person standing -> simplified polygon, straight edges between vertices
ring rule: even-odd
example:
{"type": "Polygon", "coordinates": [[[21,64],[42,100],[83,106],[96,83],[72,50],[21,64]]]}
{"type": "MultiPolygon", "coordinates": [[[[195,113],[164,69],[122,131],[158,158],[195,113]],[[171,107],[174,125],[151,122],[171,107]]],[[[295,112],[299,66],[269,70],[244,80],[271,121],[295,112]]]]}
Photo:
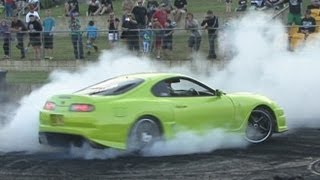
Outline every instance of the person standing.
{"type": "Polygon", "coordinates": [[[201,35],[199,29],[199,24],[197,20],[195,19],[193,14],[189,12],[187,15],[185,22],[185,29],[189,30],[191,33],[188,40],[188,47],[190,48],[190,52],[197,52],[199,50],[201,41],[201,35]]]}
{"type": "Polygon", "coordinates": [[[34,55],[36,60],[40,60],[41,59],[40,56],[41,38],[42,26],[40,22],[35,19],[37,18],[33,15],[29,15],[29,19],[30,19],[29,23],[27,25],[29,32],[29,37],[30,43],[34,50],[34,55]]]}
{"type": "Polygon", "coordinates": [[[209,49],[209,54],[207,58],[210,59],[216,59],[217,57],[215,51],[215,41],[217,37],[217,29],[219,26],[218,18],[215,16],[214,16],[212,11],[208,9],[206,17],[204,19],[201,24],[201,26],[208,30],[209,49]]]}
{"type": "Polygon", "coordinates": [[[10,30],[9,26],[6,20],[4,19],[3,19],[0,24],[0,38],[4,39],[3,40],[4,59],[9,59],[10,57],[10,41],[11,37],[10,30]]]}
{"type": "Polygon", "coordinates": [[[113,43],[117,42],[118,40],[119,42],[119,28],[120,20],[116,17],[115,16],[115,15],[112,11],[109,16],[109,18],[107,22],[108,24],[108,37],[109,43],[110,41],[113,47],[113,43]]]}
{"type": "MultiPolygon", "coordinates": [[[[294,23],[296,25],[301,25],[301,16],[302,16],[301,12],[302,0],[284,0],[283,3],[289,3],[289,7],[288,20],[288,25],[292,25],[294,23]]],[[[277,3],[275,4],[277,5],[283,2],[281,1],[277,3]]]]}
{"type": "Polygon", "coordinates": [[[87,27],[86,26],[87,40],[86,46],[88,51],[87,50],[87,55],[90,55],[91,53],[91,51],[90,51],[93,46],[94,49],[96,53],[98,51],[98,47],[95,43],[96,40],[98,35],[98,29],[95,25],[93,20],[90,20],[87,27]]]}
{"type": "Polygon", "coordinates": [[[12,17],[13,15],[14,8],[15,4],[15,1],[13,0],[4,0],[5,6],[5,10],[6,14],[5,12],[6,17],[12,17]]]}
{"type": "Polygon", "coordinates": [[[161,53],[163,37],[164,32],[163,29],[168,19],[168,15],[166,11],[166,4],[160,4],[159,8],[156,11],[153,15],[152,18],[152,22],[155,35],[155,47],[157,51],[157,53],[156,58],[159,59],[161,58],[161,53]]]}
{"type": "Polygon", "coordinates": [[[124,38],[126,38],[128,46],[128,49],[134,51],[139,51],[139,39],[138,24],[133,15],[134,14],[128,13],[125,17],[122,26],[122,28],[125,33],[125,36],[124,38]]]}
{"type": "Polygon", "coordinates": [[[12,19],[11,26],[11,31],[16,32],[16,35],[18,43],[16,46],[20,51],[21,55],[21,57],[19,58],[24,59],[25,57],[24,40],[24,36],[27,30],[27,28],[23,22],[20,19],[19,20],[15,14],[12,19]]]}
{"type": "Polygon", "coordinates": [[[44,32],[43,35],[44,45],[45,55],[45,59],[53,59],[53,32],[55,28],[55,20],[51,15],[51,10],[49,9],[47,10],[46,11],[46,17],[43,21],[43,28],[44,32]]]}
{"type": "Polygon", "coordinates": [[[83,47],[82,36],[80,20],[77,17],[77,13],[69,15],[71,16],[71,18],[69,23],[69,27],[71,31],[71,38],[74,51],[75,58],[78,60],[79,59],[84,59],[83,52],[83,47]]]}
{"type": "Polygon", "coordinates": [[[147,21],[147,11],[146,7],[143,6],[143,2],[142,0],[138,0],[137,3],[138,5],[133,8],[132,13],[133,14],[135,19],[137,22],[138,26],[140,29],[144,29],[146,27],[147,21]]]}

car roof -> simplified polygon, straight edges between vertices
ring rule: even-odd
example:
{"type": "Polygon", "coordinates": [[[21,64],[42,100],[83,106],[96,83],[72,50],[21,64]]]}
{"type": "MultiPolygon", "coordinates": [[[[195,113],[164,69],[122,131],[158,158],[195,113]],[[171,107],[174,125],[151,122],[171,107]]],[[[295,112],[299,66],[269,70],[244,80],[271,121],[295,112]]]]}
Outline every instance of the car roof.
{"type": "Polygon", "coordinates": [[[119,76],[121,79],[121,77],[136,78],[140,78],[150,81],[156,80],[169,78],[174,77],[188,77],[182,74],[176,73],[162,73],[156,72],[158,73],[152,72],[142,72],[144,73],[140,73],[128,74],[119,76]]]}

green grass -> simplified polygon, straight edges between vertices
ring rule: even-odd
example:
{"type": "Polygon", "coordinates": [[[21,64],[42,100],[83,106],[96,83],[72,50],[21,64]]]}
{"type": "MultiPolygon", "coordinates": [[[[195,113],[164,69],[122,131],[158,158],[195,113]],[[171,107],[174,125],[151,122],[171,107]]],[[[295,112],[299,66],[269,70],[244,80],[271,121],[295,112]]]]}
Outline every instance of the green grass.
{"type": "Polygon", "coordinates": [[[48,72],[22,72],[14,71],[10,71],[7,73],[6,80],[7,82],[11,84],[25,83],[30,84],[44,83],[48,81],[48,72]]]}

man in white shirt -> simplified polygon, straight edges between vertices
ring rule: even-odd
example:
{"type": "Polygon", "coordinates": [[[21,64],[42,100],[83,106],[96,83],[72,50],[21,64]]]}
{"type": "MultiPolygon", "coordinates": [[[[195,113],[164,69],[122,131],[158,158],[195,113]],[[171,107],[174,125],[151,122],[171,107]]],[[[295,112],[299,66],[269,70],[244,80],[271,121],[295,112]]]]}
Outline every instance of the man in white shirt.
{"type": "Polygon", "coordinates": [[[30,21],[29,15],[30,17],[30,15],[34,15],[36,19],[36,20],[40,20],[40,17],[37,11],[36,12],[34,8],[31,4],[30,9],[31,10],[27,13],[26,18],[26,23],[29,23],[30,21]]]}

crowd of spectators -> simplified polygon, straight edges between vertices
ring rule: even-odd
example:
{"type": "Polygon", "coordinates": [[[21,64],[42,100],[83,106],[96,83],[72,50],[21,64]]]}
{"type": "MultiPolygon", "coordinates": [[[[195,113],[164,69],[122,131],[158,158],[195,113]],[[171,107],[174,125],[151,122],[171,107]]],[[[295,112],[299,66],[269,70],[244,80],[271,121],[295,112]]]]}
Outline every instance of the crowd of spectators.
{"type": "MultiPolygon", "coordinates": [[[[191,53],[196,53],[199,51],[202,39],[201,30],[205,29],[208,33],[208,38],[209,50],[207,58],[211,60],[217,59],[217,55],[215,49],[219,25],[218,17],[214,15],[213,10],[208,10],[206,15],[201,22],[187,8],[188,3],[187,0],[174,0],[173,3],[169,0],[122,0],[122,17],[116,17],[113,7],[112,0],[89,0],[85,16],[100,16],[106,14],[108,34],[108,40],[113,48],[121,40],[127,44],[127,48],[132,51],[148,55],[153,53],[157,59],[162,59],[163,56],[171,53],[173,49],[173,43],[174,29],[181,27],[189,32],[189,36],[186,40],[186,45],[191,53]]],[[[17,43],[16,48],[20,49],[21,59],[25,59],[25,53],[29,47],[33,47],[35,59],[41,59],[40,54],[41,47],[44,47],[44,55],[45,59],[53,59],[53,36],[55,28],[55,20],[51,15],[50,9],[46,11],[46,17],[42,20],[39,15],[40,5],[39,0],[3,0],[6,8],[6,16],[12,16],[11,22],[7,20],[2,20],[0,28],[4,43],[3,46],[5,58],[10,58],[10,47],[9,42],[12,34],[16,33],[17,43]],[[17,18],[18,10],[14,11],[16,4],[25,11],[25,20],[17,18]],[[29,42],[25,48],[23,40],[27,33],[29,36],[29,42]]],[[[74,54],[75,59],[85,59],[84,48],[87,50],[87,55],[91,55],[92,50],[97,53],[99,48],[96,43],[99,30],[92,19],[85,28],[82,26],[79,19],[80,13],[78,0],[66,0],[64,7],[65,16],[69,19],[69,26],[74,54]],[[86,39],[85,47],[83,44],[83,34],[86,39]]],[[[282,3],[288,3],[289,7],[288,24],[294,24],[301,25],[299,32],[304,34],[306,39],[310,33],[315,32],[315,22],[314,18],[310,16],[310,9],[305,13],[305,17],[301,20],[301,6],[302,0],[278,0],[272,5],[278,5],[282,3]]],[[[312,4],[307,9],[319,8],[319,3],[314,2],[318,0],[312,0],[312,4]]],[[[240,0],[239,4],[246,4],[247,0],[240,0]]]]}

